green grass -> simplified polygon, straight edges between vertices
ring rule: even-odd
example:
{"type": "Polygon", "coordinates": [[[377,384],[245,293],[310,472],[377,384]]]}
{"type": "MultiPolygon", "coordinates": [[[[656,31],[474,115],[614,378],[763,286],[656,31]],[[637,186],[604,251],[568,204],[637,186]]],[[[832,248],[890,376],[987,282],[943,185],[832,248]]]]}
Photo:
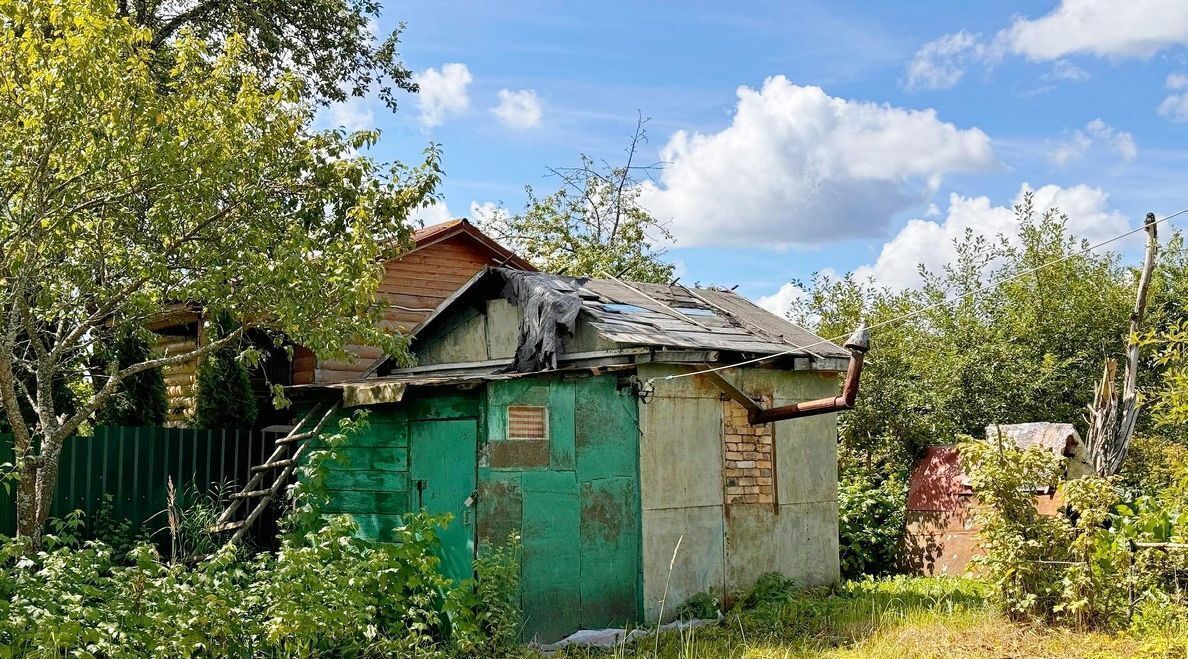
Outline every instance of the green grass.
{"type": "Polygon", "coordinates": [[[557,656],[569,659],[591,657],[651,657],[655,659],[790,659],[815,656],[830,659],[944,657],[1188,657],[1188,639],[1181,636],[1103,634],[1013,623],[997,612],[987,599],[986,587],[974,581],[955,578],[920,578],[898,577],[892,579],[853,581],[833,590],[815,589],[792,591],[769,588],[763,595],[730,612],[719,625],[661,635],[656,653],[655,639],[649,637],[635,644],[607,651],[573,648],[557,656]]]}

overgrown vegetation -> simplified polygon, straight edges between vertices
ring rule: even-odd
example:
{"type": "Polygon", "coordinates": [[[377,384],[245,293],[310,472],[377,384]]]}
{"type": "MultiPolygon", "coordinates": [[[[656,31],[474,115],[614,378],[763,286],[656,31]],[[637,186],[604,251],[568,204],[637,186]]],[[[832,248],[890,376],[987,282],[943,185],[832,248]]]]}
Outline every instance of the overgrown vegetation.
{"type": "MultiPolygon", "coordinates": [[[[175,537],[183,549],[163,558],[151,544],[136,544],[124,557],[107,542],[79,540],[80,517],[76,515],[56,525],[41,551],[26,556],[26,542],[0,538],[0,646],[7,656],[36,657],[85,656],[122,657],[390,657],[507,656],[518,634],[518,539],[486,552],[477,567],[479,581],[453,582],[438,572],[437,529],[444,519],[413,513],[386,543],[361,541],[351,517],[321,515],[327,462],[337,458],[337,448],[361,421],[345,418],[336,433],[324,437],[325,447],[312,453],[293,495],[293,507],[277,552],[249,556],[229,546],[218,546],[211,555],[191,562],[202,549],[191,540],[175,537]]],[[[176,534],[182,523],[169,527],[176,534]]]]}
{"type": "Polygon", "coordinates": [[[1123,488],[1117,478],[1085,477],[1060,483],[1058,492],[1065,505],[1064,515],[1042,515],[1036,510],[1035,491],[1057,485],[1060,464],[1052,454],[1038,449],[1020,450],[1012,443],[993,438],[983,441],[966,441],[961,450],[974,489],[978,492],[979,541],[986,555],[976,558],[997,604],[1014,619],[1064,623],[1079,629],[1112,630],[1151,626],[1151,620],[1187,620],[1188,555],[1183,544],[1188,538],[1184,508],[1188,471],[1178,471],[1167,484],[1146,491],[1123,488]]]}
{"type": "MultiPolygon", "coordinates": [[[[207,355],[201,362],[197,374],[196,403],[194,423],[197,428],[224,429],[250,429],[257,416],[257,402],[252,387],[248,371],[241,359],[241,354],[238,346],[228,345],[207,355]]],[[[233,330],[230,319],[224,315],[210,330],[218,337],[224,336],[233,330]]]]}
{"type": "MultiPolygon", "coordinates": [[[[120,382],[113,393],[95,415],[95,423],[99,425],[120,426],[160,426],[165,422],[168,406],[163,372],[159,369],[150,369],[131,376],[120,382]]],[[[121,366],[131,365],[148,360],[153,357],[148,339],[143,331],[130,331],[112,341],[108,350],[114,355],[100,354],[95,361],[101,365],[112,361],[121,366]]],[[[98,375],[94,386],[102,389],[103,377],[98,375]]],[[[95,371],[101,373],[102,367],[95,371]]]]}

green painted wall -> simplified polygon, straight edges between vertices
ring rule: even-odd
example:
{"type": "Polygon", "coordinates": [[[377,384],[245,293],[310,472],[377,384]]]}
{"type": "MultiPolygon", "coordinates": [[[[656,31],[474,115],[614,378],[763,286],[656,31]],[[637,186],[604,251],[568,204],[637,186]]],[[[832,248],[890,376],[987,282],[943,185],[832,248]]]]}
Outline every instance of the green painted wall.
{"type": "MultiPolygon", "coordinates": [[[[433,421],[470,420],[477,424],[479,413],[479,398],[477,394],[412,394],[402,403],[369,407],[368,428],[349,437],[340,452],[346,460],[342,463],[330,463],[327,484],[331,496],[326,513],[350,513],[359,524],[361,535],[369,539],[386,540],[390,538],[391,530],[402,523],[402,515],[414,509],[418,500],[414,480],[437,481],[422,473],[410,474],[410,438],[415,435],[431,441],[439,436],[438,430],[431,428],[433,421]]],[[[433,513],[450,512],[456,515],[451,527],[465,523],[456,507],[435,505],[428,510],[433,513]]],[[[473,479],[475,459],[471,452],[468,466],[473,479]]],[[[460,474],[465,474],[468,465],[463,463],[455,466],[460,474]]],[[[431,459],[435,452],[431,448],[424,453],[423,461],[431,459]]],[[[442,429],[446,434],[457,431],[456,427],[442,429]]]]}
{"type": "Polygon", "coordinates": [[[521,604],[525,618],[525,638],[552,642],[576,630],[642,623],[638,408],[632,394],[618,391],[616,376],[569,378],[544,375],[488,384],[485,390],[463,395],[442,392],[414,393],[402,403],[369,407],[369,428],[349,438],[341,451],[348,463],[330,465],[328,513],[350,513],[359,523],[363,537],[386,540],[405,514],[422,502],[431,513],[452,512],[456,518],[442,535],[445,573],[460,578],[468,576],[466,558],[472,555],[475,537],[498,544],[515,530],[523,541],[521,604]],[[548,440],[539,442],[507,439],[507,405],[536,405],[548,408],[548,440]],[[459,504],[476,482],[479,495],[474,519],[459,504]],[[418,495],[417,480],[426,481],[426,489],[418,495]]]}
{"type": "Polygon", "coordinates": [[[642,622],[640,587],[640,529],[638,475],[638,414],[634,397],[617,389],[614,375],[583,378],[536,377],[493,383],[486,388],[485,439],[479,469],[479,534],[482,539],[497,543],[515,529],[523,538],[521,605],[525,616],[525,638],[551,642],[579,629],[621,626],[642,622]],[[541,443],[507,439],[507,410],[508,405],[536,405],[548,407],[549,441],[541,443]]]}

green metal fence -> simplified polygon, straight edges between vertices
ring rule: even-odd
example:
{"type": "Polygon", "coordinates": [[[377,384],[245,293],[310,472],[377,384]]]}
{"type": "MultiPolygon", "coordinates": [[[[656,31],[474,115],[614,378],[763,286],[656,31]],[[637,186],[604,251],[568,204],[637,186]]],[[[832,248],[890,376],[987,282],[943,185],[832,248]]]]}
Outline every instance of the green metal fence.
{"type": "MultiPolygon", "coordinates": [[[[170,477],[179,494],[193,489],[205,493],[222,482],[231,492],[248,479],[251,466],[260,464],[272,451],[277,434],[252,431],[181,429],[146,427],[97,427],[93,436],[72,437],[65,442],[60,461],[59,481],[52,515],[62,516],[76,510],[84,511],[87,520],[94,518],[106,496],[110,496],[112,517],[155,531],[166,526],[165,517],[167,482],[170,477]]],[[[11,535],[15,532],[15,491],[0,491],[0,534],[11,535]]],[[[14,461],[11,435],[0,435],[0,463],[14,461]]]]}

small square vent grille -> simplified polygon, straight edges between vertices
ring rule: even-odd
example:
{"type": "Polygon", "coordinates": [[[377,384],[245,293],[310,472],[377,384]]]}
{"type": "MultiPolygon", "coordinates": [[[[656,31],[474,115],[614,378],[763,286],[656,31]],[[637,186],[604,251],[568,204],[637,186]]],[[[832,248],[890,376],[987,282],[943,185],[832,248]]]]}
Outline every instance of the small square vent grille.
{"type": "Polygon", "coordinates": [[[548,421],[547,408],[542,406],[509,406],[507,410],[508,426],[508,439],[517,440],[543,440],[548,439],[548,421]]]}

